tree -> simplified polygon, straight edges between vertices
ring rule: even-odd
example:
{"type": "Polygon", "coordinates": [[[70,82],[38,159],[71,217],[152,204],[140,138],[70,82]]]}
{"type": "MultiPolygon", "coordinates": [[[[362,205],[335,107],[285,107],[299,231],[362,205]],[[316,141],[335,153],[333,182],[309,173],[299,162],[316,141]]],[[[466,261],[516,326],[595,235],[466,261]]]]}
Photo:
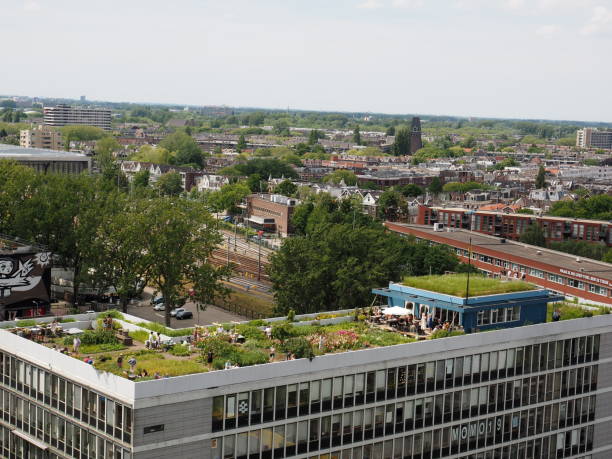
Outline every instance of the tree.
{"type": "Polygon", "coordinates": [[[393,126],[389,126],[386,130],[386,136],[395,136],[396,131],[395,126],[391,125],[393,126]]]}
{"type": "Polygon", "coordinates": [[[285,180],[279,184],[274,188],[274,192],[281,195],[288,196],[293,196],[297,191],[297,185],[296,185],[289,180],[285,180]]]}
{"type": "Polygon", "coordinates": [[[166,149],[161,147],[153,147],[149,145],[143,145],[139,150],[139,151],[130,156],[130,160],[135,161],[149,162],[155,164],[159,164],[166,165],[171,163],[174,153],[172,153],[166,149]]]}
{"type": "Polygon", "coordinates": [[[71,140],[72,141],[89,141],[98,140],[108,135],[107,132],[100,128],[92,126],[82,125],[68,125],[61,128],[61,132],[65,143],[65,149],[69,150],[71,140]]]}
{"type": "Polygon", "coordinates": [[[438,194],[443,191],[443,187],[440,179],[438,176],[434,176],[428,188],[429,191],[434,194],[438,194]]]}
{"type": "Polygon", "coordinates": [[[459,264],[456,256],[444,247],[430,247],[425,243],[418,243],[386,231],[382,225],[360,211],[359,204],[348,200],[339,202],[324,193],[299,205],[295,210],[293,223],[300,225],[300,235],[287,239],[282,246],[270,259],[269,273],[277,303],[277,313],[285,314],[292,309],[299,313],[369,306],[372,301],[371,289],[400,279],[406,274],[442,273],[446,270],[452,270],[459,264]]]}
{"type": "Polygon", "coordinates": [[[168,327],[171,322],[170,312],[176,305],[184,303],[188,299],[195,301],[198,307],[204,309],[215,297],[227,295],[227,290],[221,281],[229,275],[228,267],[215,267],[207,262],[213,251],[222,241],[222,237],[216,229],[216,223],[200,202],[174,198],[163,198],[150,201],[145,217],[150,223],[145,241],[145,249],[150,259],[150,281],[164,297],[165,305],[165,322],[168,327]]]}
{"type": "Polygon", "coordinates": [[[377,213],[379,218],[382,219],[392,221],[397,221],[400,217],[406,204],[405,199],[401,193],[392,189],[387,189],[380,196],[377,203],[377,213]]]}
{"type": "Polygon", "coordinates": [[[360,130],[360,126],[357,124],[354,129],[353,134],[353,142],[357,145],[361,145],[361,139],[360,130]]]}
{"type": "Polygon", "coordinates": [[[239,153],[246,149],[247,148],[247,144],[245,138],[246,137],[242,134],[241,134],[237,143],[236,150],[239,153]]]}
{"type": "Polygon", "coordinates": [[[415,184],[409,184],[398,187],[398,191],[404,195],[406,197],[416,197],[420,196],[424,194],[424,189],[419,186],[415,184]]]}
{"type": "Polygon", "coordinates": [[[238,213],[237,205],[247,196],[252,193],[247,185],[239,182],[240,183],[228,184],[222,186],[220,190],[215,191],[208,194],[203,198],[210,211],[218,213],[225,211],[232,213],[238,213]]]}
{"type": "Polygon", "coordinates": [[[286,162],[275,158],[255,158],[246,162],[220,170],[219,173],[223,175],[246,176],[257,173],[262,177],[268,177],[279,178],[283,176],[287,178],[298,178],[298,175],[294,168],[286,162]]]}
{"type": "Polygon", "coordinates": [[[183,187],[181,175],[175,171],[169,171],[159,177],[155,183],[155,187],[161,195],[170,196],[177,196],[183,191],[183,187]]]}
{"type": "Polygon", "coordinates": [[[203,166],[204,162],[202,151],[194,139],[182,131],[177,131],[167,136],[160,142],[160,146],[175,154],[171,156],[171,163],[178,165],[194,164],[201,168],[203,166]]]}
{"type": "Polygon", "coordinates": [[[150,178],[150,173],[148,169],[142,169],[134,175],[133,182],[132,182],[135,187],[138,187],[143,188],[148,187],[150,178]]]}
{"type": "Polygon", "coordinates": [[[325,135],[321,132],[315,129],[314,129],[310,131],[309,135],[309,139],[308,143],[309,145],[313,145],[317,144],[319,139],[321,138],[325,138],[325,135]]]}
{"type": "Polygon", "coordinates": [[[546,179],[545,181],[546,172],[544,166],[540,165],[535,181],[535,185],[536,189],[542,189],[546,187],[546,179]]]}
{"type": "Polygon", "coordinates": [[[273,133],[280,136],[290,136],[289,125],[287,121],[283,119],[278,119],[273,125],[273,133]]]}
{"type": "Polygon", "coordinates": [[[257,173],[251,175],[246,179],[246,184],[249,188],[251,192],[256,193],[263,193],[268,191],[268,182],[257,173]]]}
{"type": "Polygon", "coordinates": [[[527,228],[521,235],[519,240],[523,243],[542,247],[546,247],[546,239],[543,230],[537,223],[533,223],[527,227],[527,228]]]}
{"type": "Polygon", "coordinates": [[[357,183],[357,177],[355,173],[348,170],[339,169],[327,175],[323,179],[323,181],[335,184],[339,184],[342,180],[348,186],[355,186],[357,183]]]}
{"type": "Polygon", "coordinates": [[[146,248],[146,240],[142,234],[148,234],[148,227],[151,223],[146,212],[146,208],[149,204],[148,200],[137,201],[128,201],[124,196],[120,204],[121,210],[114,214],[104,216],[97,230],[97,236],[90,247],[90,252],[85,270],[88,281],[92,285],[98,285],[104,288],[113,287],[119,296],[122,311],[127,313],[127,305],[130,300],[140,294],[147,283],[151,260],[146,248]]]}
{"type": "Polygon", "coordinates": [[[393,151],[394,155],[399,156],[404,156],[410,154],[410,150],[411,138],[409,129],[406,127],[402,127],[396,130],[395,138],[395,142],[393,146],[393,151]]]}

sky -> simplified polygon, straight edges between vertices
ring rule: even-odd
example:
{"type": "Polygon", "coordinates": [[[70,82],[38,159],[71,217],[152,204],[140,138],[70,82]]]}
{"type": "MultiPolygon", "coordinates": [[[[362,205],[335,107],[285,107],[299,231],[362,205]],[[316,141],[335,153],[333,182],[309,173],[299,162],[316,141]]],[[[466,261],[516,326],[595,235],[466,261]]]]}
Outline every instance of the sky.
{"type": "Polygon", "coordinates": [[[82,95],[92,100],[346,111],[486,117],[563,119],[612,122],[612,0],[145,0],[0,0],[0,43],[4,43],[0,65],[0,94],[77,98],[82,95]]]}

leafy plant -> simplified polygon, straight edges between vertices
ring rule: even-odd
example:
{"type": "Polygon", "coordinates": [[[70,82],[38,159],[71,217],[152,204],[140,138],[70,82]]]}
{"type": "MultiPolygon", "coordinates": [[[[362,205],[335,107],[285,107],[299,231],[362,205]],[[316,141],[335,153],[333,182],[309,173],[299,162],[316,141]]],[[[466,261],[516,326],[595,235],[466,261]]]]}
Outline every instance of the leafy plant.
{"type": "Polygon", "coordinates": [[[31,319],[25,319],[23,320],[18,320],[16,323],[17,327],[28,327],[35,326],[37,322],[35,320],[31,319]]]}

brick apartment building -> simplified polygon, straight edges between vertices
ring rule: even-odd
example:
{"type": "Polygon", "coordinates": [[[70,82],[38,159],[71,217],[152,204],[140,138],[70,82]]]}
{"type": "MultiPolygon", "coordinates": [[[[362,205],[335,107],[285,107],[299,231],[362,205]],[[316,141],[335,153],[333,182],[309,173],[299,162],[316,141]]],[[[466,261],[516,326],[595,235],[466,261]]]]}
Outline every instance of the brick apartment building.
{"type": "Polygon", "coordinates": [[[469,262],[479,270],[493,275],[521,279],[562,294],[606,305],[612,307],[612,264],[582,258],[561,252],[459,229],[447,228],[442,231],[436,231],[432,225],[417,225],[386,222],[385,226],[391,231],[404,235],[411,235],[418,239],[446,245],[452,248],[462,262],[469,262]]]}
{"type": "Polygon", "coordinates": [[[275,194],[254,194],[247,197],[247,218],[250,227],[263,230],[269,232],[274,232],[284,237],[288,236],[293,230],[291,223],[291,218],[295,208],[300,203],[297,199],[275,194]]]}
{"type": "Polygon", "coordinates": [[[548,242],[581,241],[592,243],[604,243],[608,246],[612,246],[612,223],[604,221],[523,214],[453,208],[431,207],[420,205],[414,223],[421,225],[431,225],[435,223],[442,223],[447,227],[469,230],[484,234],[518,240],[523,232],[532,224],[537,224],[541,227],[548,242]]]}

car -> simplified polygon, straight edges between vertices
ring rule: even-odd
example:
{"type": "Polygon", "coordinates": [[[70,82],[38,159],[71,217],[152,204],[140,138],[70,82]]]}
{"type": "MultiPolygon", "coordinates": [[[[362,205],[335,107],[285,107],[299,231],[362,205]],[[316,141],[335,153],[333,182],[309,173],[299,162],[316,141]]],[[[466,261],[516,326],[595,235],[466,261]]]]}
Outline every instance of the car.
{"type": "Polygon", "coordinates": [[[186,309],[181,307],[182,308],[177,308],[173,309],[170,313],[171,316],[176,316],[179,312],[186,311],[186,309]]]}
{"type": "Polygon", "coordinates": [[[163,303],[158,303],[152,308],[156,311],[164,311],[165,309],[165,304],[163,303]]]}
{"type": "Polygon", "coordinates": [[[165,302],[164,301],[164,298],[161,296],[156,297],[152,298],[150,304],[153,305],[154,305],[165,302]]]}
{"type": "Polygon", "coordinates": [[[177,312],[176,317],[177,320],[190,319],[194,318],[193,317],[193,313],[190,311],[186,310],[182,310],[182,311],[177,312]]]}

